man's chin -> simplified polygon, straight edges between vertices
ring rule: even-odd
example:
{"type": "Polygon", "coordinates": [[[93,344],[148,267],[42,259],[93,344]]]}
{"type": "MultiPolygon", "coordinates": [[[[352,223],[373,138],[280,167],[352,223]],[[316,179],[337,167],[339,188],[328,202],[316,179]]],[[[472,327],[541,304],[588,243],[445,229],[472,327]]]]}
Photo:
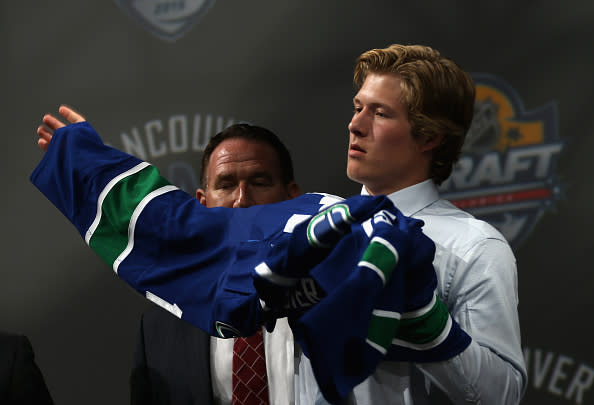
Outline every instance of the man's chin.
{"type": "Polygon", "coordinates": [[[362,181],[363,179],[359,171],[352,167],[348,165],[347,164],[347,168],[346,173],[348,178],[353,181],[361,184],[363,183],[362,181]]]}

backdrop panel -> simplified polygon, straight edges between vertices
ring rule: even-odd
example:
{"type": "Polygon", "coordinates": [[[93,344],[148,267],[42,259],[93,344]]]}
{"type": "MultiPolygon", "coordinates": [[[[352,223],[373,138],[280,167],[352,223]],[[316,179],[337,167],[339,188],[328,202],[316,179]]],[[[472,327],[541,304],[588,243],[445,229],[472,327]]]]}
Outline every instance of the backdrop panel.
{"type": "Polygon", "coordinates": [[[473,74],[478,85],[477,118],[455,177],[442,188],[452,200],[499,226],[512,243],[518,260],[522,335],[530,380],[524,404],[593,404],[594,356],[591,347],[594,336],[588,316],[594,309],[591,293],[594,282],[591,264],[594,194],[590,176],[594,136],[594,64],[593,39],[594,4],[587,0],[526,2],[416,1],[259,1],[117,1],[88,2],[58,0],[51,2],[4,1],[0,5],[1,85],[2,149],[2,249],[4,260],[0,290],[0,328],[28,334],[56,404],[128,403],[127,382],[140,314],[149,304],[120,281],[88,248],[61,216],[27,180],[42,154],[37,148],[35,130],[45,112],[55,112],[60,103],[70,104],[85,114],[107,142],[153,162],[176,183],[192,194],[198,185],[201,151],[210,137],[230,122],[247,121],[273,129],[286,142],[294,157],[298,182],[305,191],[323,191],[346,196],[360,192],[345,176],[347,126],[352,110],[352,71],[356,57],[365,50],[394,43],[423,43],[441,50],[473,74]],[[175,25],[166,22],[172,15],[182,22],[175,25]]]}

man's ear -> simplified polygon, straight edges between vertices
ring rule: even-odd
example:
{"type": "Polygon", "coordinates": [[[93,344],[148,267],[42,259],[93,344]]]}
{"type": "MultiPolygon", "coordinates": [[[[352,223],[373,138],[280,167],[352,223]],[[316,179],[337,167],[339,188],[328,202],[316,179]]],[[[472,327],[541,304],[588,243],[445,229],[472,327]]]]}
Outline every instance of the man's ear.
{"type": "Polygon", "coordinates": [[[288,198],[286,199],[292,199],[300,195],[301,195],[301,190],[299,186],[295,181],[291,181],[287,186],[287,194],[288,198]]]}
{"type": "Polygon", "coordinates": [[[204,190],[200,188],[196,190],[196,197],[202,205],[206,206],[206,194],[204,190]]]}
{"type": "Polygon", "coordinates": [[[422,152],[426,152],[431,150],[440,145],[445,135],[441,134],[436,134],[438,135],[434,135],[426,136],[422,142],[421,149],[422,152]]]}

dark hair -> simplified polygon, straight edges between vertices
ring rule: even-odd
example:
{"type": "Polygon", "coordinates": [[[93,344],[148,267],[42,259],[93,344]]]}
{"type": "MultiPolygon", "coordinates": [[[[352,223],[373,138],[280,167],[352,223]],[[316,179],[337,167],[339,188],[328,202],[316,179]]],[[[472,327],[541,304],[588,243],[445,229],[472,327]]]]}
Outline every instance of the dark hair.
{"type": "Polygon", "coordinates": [[[443,135],[443,141],[434,149],[430,170],[430,176],[438,186],[451,174],[453,164],[458,160],[465,137],[473,118],[475,95],[475,88],[472,78],[453,61],[441,55],[437,50],[422,45],[399,45],[395,44],[383,49],[373,49],[364,53],[358,58],[354,74],[354,82],[357,88],[361,87],[367,75],[375,73],[396,75],[401,79],[402,101],[408,109],[408,116],[413,137],[443,135]]]}
{"type": "Polygon", "coordinates": [[[206,173],[210,158],[214,150],[224,141],[228,139],[244,139],[263,143],[272,147],[277,154],[280,166],[281,181],[286,185],[294,180],[294,173],[291,155],[286,147],[278,137],[271,131],[265,128],[244,123],[232,125],[212,137],[204,150],[201,165],[201,184],[204,189],[207,185],[206,173]]]}

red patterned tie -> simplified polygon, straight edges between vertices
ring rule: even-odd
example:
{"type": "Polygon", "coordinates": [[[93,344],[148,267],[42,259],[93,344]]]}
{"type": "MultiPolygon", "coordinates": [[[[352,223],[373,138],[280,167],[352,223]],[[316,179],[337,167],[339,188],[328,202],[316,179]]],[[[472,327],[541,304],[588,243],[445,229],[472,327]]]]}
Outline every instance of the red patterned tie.
{"type": "Polygon", "coordinates": [[[236,338],[234,344],[233,367],[233,392],[232,405],[269,405],[268,388],[262,331],[260,328],[256,334],[248,338],[236,338]]]}

